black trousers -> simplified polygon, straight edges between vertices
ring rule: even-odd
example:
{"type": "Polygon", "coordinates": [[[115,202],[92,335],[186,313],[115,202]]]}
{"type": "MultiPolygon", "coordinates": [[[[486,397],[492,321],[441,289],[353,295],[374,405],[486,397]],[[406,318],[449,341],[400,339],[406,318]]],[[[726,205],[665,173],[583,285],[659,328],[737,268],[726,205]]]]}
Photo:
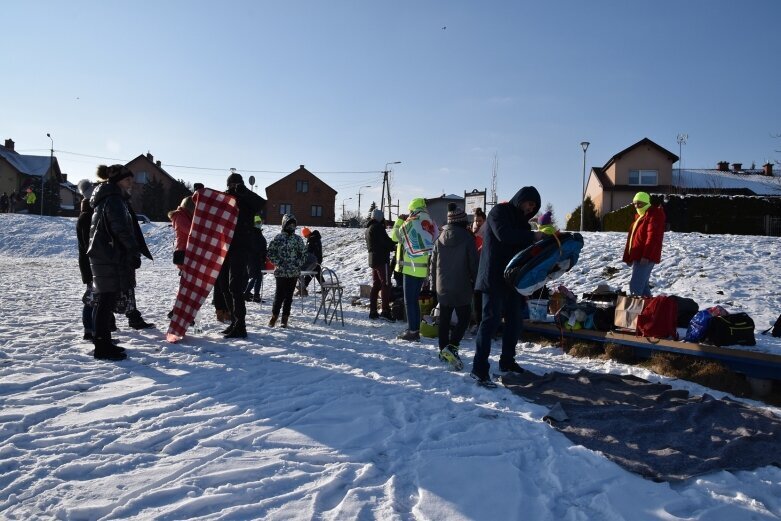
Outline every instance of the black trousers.
{"type": "Polygon", "coordinates": [[[438,330],[439,346],[441,350],[449,344],[458,345],[463,338],[470,321],[471,305],[467,305],[455,307],[444,306],[440,305],[440,312],[438,330]],[[452,328],[452,335],[451,332],[451,318],[454,311],[457,317],[457,325],[452,328]]]}
{"type": "Polygon", "coordinates": [[[98,342],[106,342],[110,343],[111,339],[111,331],[115,322],[113,314],[117,298],[117,292],[107,292],[103,293],[95,294],[96,303],[93,308],[93,315],[94,337],[96,346],[98,342]]]}
{"type": "Polygon", "coordinates": [[[280,309],[282,312],[282,316],[289,316],[294,292],[298,281],[298,277],[286,278],[276,277],[276,288],[274,300],[272,307],[272,315],[277,316],[280,314],[280,309]]]}
{"type": "Polygon", "coordinates": [[[218,277],[217,282],[224,297],[226,302],[227,308],[231,313],[235,324],[245,324],[246,310],[244,295],[248,280],[247,267],[248,251],[242,248],[231,248],[226,257],[221,271],[218,277]]]}

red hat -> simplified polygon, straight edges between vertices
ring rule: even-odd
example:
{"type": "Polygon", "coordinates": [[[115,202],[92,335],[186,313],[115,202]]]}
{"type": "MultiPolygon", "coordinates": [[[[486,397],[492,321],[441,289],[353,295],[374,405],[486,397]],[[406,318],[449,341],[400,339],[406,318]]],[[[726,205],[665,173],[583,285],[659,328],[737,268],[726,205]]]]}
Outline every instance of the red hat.
{"type": "Polygon", "coordinates": [[[307,237],[311,234],[311,230],[308,227],[304,227],[302,230],[302,234],[304,238],[309,238],[307,237]]]}

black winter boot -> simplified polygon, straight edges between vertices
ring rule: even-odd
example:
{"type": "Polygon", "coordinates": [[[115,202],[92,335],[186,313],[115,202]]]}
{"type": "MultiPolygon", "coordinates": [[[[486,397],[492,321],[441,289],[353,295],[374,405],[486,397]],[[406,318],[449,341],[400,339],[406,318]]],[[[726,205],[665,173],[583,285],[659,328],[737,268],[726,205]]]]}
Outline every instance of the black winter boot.
{"type": "Polygon", "coordinates": [[[288,327],[288,323],[289,315],[283,315],[281,318],[281,326],[282,328],[286,328],[288,327]]]}
{"type": "Polygon", "coordinates": [[[226,334],[225,334],[224,338],[247,338],[246,325],[242,322],[237,324],[226,334]]]}
{"type": "Polygon", "coordinates": [[[95,349],[93,355],[95,359],[115,361],[120,361],[128,358],[123,349],[111,343],[110,340],[95,338],[95,349]]]}
{"type": "Polygon", "coordinates": [[[156,327],[151,323],[147,323],[142,317],[138,310],[132,310],[126,314],[128,321],[128,326],[136,330],[151,328],[156,327]]]}

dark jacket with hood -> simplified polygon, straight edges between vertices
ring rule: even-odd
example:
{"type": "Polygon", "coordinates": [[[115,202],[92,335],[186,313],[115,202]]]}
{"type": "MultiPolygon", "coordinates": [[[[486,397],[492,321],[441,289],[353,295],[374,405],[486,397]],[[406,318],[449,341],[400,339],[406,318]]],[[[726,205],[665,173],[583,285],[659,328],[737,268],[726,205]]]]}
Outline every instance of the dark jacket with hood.
{"type": "Polygon", "coordinates": [[[368,252],[368,259],[369,267],[373,268],[388,264],[390,261],[390,254],[396,249],[396,244],[387,233],[384,224],[373,219],[371,219],[368,224],[365,234],[365,238],[368,252]]]}
{"type": "Polygon", "coordinates": [[[90,204],[94,210],[91,221],[89,246],[87,252],[93,277],[95,293],[116,292],[126,290],[135,287],[135,276],[134,271],[140,264],[140,246],[136,238],[134,220],[124,200],[124,195],[120,187],[110,182],[105,182],[98,185],[93,192],[90,204]]]}
{"type": "Polygon", "coordinates": [[[432,290],[436,292],[439,303],[444,306],[455,307],[469,305],[472,301],[474,293],[474,283],[477,275],[478,265],[478,254],[473,235],[466,228],[466,222],[464,225],[450,224],[443,227],[441,232],[435,243],[431,259],[430,270],[432,285],[432,290]]]}
{"type": "Polygon", "coordinates": [[[504,279],[504,271],[507,265],[514,255],[534,243],[534,234],[528,221],[539,211],[541,204],[541,198],[535,187],[522,187],[512,198],[509,202],[496,205],[488,214],[484,225],[485,233],[477,279],[475,289],[483,292],[487,292],[505,287],[509,288],[504,279]],[[530,201],[534,203],[534,208],[531,213],[524,215],[520,205],[524,201],[530,201]]]}
{"type": "Polygon", "coordinates": [[[89,199],[86,198],[81,201],[80,212],[77,222],[76,230],[79,256],[78,259],[81,276],[83,283],[88,284],[92,282],[93,278],[87,251],[89,247],[90,237],[90,229],[93,212],[89,199]]]}
{"type": "Polygon", "coordinates": [[[317,263],[321,265],[323,260],[323,256],[321,235],[318,230],[313,230],[309,235],[306,240],[306,245],[307,253],[313,255],[317,263]]]}
{"type": "Polygon", "coordinates": [[[259,227],[254,227],[252,231],[250,245],[248,265],[248,275],[253,278],[262,276],[262,271],[265,267],[267,254],[267,241],[262,231],[259,227]]]}

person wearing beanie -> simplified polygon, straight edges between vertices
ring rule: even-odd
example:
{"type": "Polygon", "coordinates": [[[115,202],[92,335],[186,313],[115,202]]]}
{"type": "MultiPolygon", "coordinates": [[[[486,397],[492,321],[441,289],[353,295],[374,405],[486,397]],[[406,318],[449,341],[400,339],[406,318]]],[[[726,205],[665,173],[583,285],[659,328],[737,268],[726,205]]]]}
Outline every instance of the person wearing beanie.
{"type": "Polygon", "coordinates": [[[219,287],[231,316],[231,324],[222,332],[225,338],[247,338],[245,292],[249,278],[247,269],[250,252],[254,234],[254,217],[259,214],[263,216],[266,200],[245,187],[241,174],[233,171],[227,178],[227,193],[235,198],[238,211],[233,236],[217,280],[219,287]]]}
{"type": "MultiPolygon", "coordinates": [[[[305,226],[302,231],[302,235],[306,240],[307,257],[302,269],[306,271],[312,271],[316,272],[317,281],[321,281],[321,267],[323,260],[323,255],[321,235],[317,229],[313,231],[305,226]]],[[[312,275],[305,275],[300,281],[298,293],[303,296],[308,296],[308,286],[312,279],[312,275]]]]}
{"type": "Polygon", "coordinates": [[[396,247],[396,243],[388,236],[385,225],[384,213],[379,209],[374,209],[371,214],[364,236],[368,253],[368,263],[371,270],[372,284],[369,299],[369,318],[373,320],[382,319],[391,322],[395,322],[391,309],[391,283],[390,254],[396,247]],[[381,312],[378,313],[378,298],[381,298],[381,312]]]}
{"type": "Polygon", "coordinates": [[[267,252],[267,242],[262,230],[262,218],[256,214],[254,220],[253,237],[251,241],[247,269],[249,280],[244,295],[245,301],[261,302],[260,293],[262,287],[263,277],[263,269],[265,269],[267,252]]]}
{"type": "Polygon", "coordinates": [[[408,329],[396,338],[408,341],[419,341],[421,316],[418,300],[424,283],[429,274],[430,254],[433,248],[438,232],[437,226],[428,212],[424,198],[414,198],[408,205],[409,214],[400,214],[393,227],[391,238],[397,243],[396,260],[396,271],[403,273],[403,286],[405,307],[408,329]]]}
{"type": "Polygon", "coordinates": [[[268,323],[269,327],[274,327],[281,313],[281,327],[286,328],[288,324],[293,295],[300,275],[301,269],[306,260],[307,252],[303,239],[295,234],[296,222],[295,216],[291,214],[285,214],[282,219],[281,232],[273,238],[268,247],[268,257],[275,266],[274,274],[276,282],[276,287],[271,317],[268,323]]]}
{"type": "Polygon", "coordinates": [[[552,220],[552,212],[546,212],[537,219],[538,229],[541,233],[548,235],[555,235],[559,230],[553,225],[552,220]]]}
{"type": "Polygon", "coordinates": [[[438,339],[440,354],[440,359],[450,364],[453,369],[460,370],[464,367],[458,352],[459,346],[469,324],[474,287],[479,261],[476,245],[472,235],[468,229],[468,217],[461,207],[454,206],[447,212],[447,222],[435,242],[431,258],[431,289],[436,293],[439,306],[439,318],[438,339]],[[451,330],[451,321],[454,311],[457,318],[457,325],[451,330]]]}
{"type": "Polygon", "coordinates": [[[515,360],[517,342],[521,332],[523,315],[527,310],[526,299],[504,281],[504,269],[516,254],[543,237],[543,233],[532,231],[529,221],[540,210],[541,200],[539,192],[532,185],[520,189],[509,201],[495,205],[487,215],[484,239],[475,288],[482,292],[482,318],[476,335],[476,346],[471,375],[480,384],[487,387],[495,387],[489,373],[489,358],[492,340],[504,320],[499,368],[501,373],[513,372],[520,373],[524,371],[515,360]]]}
{"type": "Polygon", "coordinates": [[[629,284],[630,294],[638,296],[651,296],[649,281],[653,267],[661,261],[661,257],[666,218],[664,211],[660,206],[652,205],[650,195],[645,192],[638,192],[633,199],[633,203],[636,213],[634,220],[629,230],[622,260],[632,267],[632,276],[629,284]]]}

